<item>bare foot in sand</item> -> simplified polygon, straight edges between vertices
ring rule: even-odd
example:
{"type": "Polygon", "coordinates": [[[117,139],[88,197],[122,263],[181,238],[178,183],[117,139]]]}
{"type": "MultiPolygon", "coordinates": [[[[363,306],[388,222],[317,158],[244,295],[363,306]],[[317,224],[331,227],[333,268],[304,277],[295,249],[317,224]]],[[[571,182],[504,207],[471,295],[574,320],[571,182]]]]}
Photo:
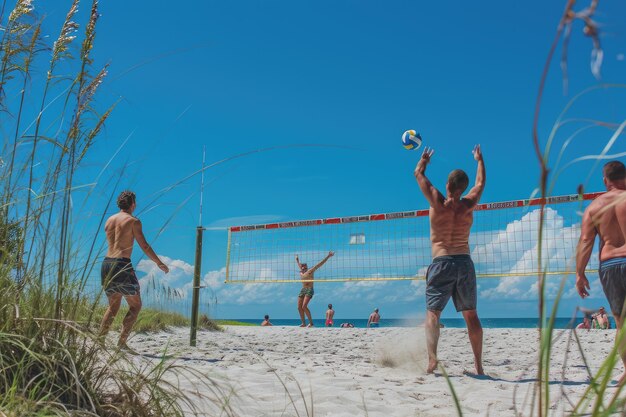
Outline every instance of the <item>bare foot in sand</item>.
{"type": "Polygon", "coordinates": [[[300,327],[306,327],[306,326],[304,323],[299,326],[300,327]]]}
{"type": "Polygon", "coordinates": [[[438,365],[438,361],[435,359],[430,359],[429,362],[427,369],[427,373],[433,373],[435,369],[436,369],[438,365]]]}
{"type": "Polygon", "coordinates": [[[128,354],[134,355],[138,355],[138,352],[137,352],[128,346],[126,343],[122,342],[123,343],[118,343],[118,346],[117,346],[119,350],[124,352],[128,354]]]}
{"type": "Polygon", "coordinates": [[[482,365],[476,365],[476,374],[479,375],[485,375],[482,365]]]}
{"type": "Polygon", "coordinates": [[[313,323],[308,323],[310,324],[306,327],[314,327],[313,323]]]}

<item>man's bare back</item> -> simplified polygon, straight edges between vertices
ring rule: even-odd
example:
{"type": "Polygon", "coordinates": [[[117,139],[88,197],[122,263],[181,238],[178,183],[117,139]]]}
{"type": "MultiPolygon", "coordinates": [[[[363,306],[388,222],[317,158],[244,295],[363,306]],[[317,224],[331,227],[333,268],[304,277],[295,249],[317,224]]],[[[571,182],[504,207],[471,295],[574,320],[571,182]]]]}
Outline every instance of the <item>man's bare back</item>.
{"type": "Polygon", "coordinates": [[[600,237],[600,260],[602,261],[619,257],[626,257],[626,190],[614,189],[598,197],[592,202],[588,208],[588,215],[591,222],[600,237]]]}
{"type": "Polygon", "coordinates": [[[105,232],[108,244],[107,257],[114,258],[130,258],[132,253],[134,241],[134,235],[133,231],[134,225],[138,220],[131,215],[125,212],[120,212],[108,218],[105,227],[105,232]]]}
{"type": "Polygon", "coordinates": [[[442,201],[440,205],[430,208],[430,229],[432,248],[432,254],[433,258],[441,256],[463,254],[469,254],[469,237],[470,231],[473,221],[473,211],[475,203],[464,198],[457,201],[450,199],[442,201]]]}

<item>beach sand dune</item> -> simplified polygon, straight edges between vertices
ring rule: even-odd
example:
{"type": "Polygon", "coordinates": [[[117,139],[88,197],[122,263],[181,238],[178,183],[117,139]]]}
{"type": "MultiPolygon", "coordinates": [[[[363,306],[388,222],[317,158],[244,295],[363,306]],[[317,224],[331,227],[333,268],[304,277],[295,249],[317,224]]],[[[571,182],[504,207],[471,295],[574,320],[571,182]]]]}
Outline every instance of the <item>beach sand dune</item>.
{"type": "MultiPolygon", "coordinates": [[[[314,416],[318,417],[369,416],[445,416],[457,414],[453,397],[447,382],[440,372],[430,375],[425,374],[426,354],[423,328],[388,328],[366,329],[271,327],[265,328],[227,326],[224,332],[199,332],[197,348],[189,347],[189,329],[175,329],[170,332],[135,336],[130,343],[141,355],[136,360],[157,360],[165,351],[173,357],[167,361],[193,370],[184,377],[169,375],[169,379],[192,395],[197,392],[211,398],[202,400],[199,396],[197,403],[208,415],[214,415],[219,406],[218,401],[226,401],[238,416],[314,416]],[[210,392],[201,383],[213,381],[220,391],[210,392]]],[[[466,330],[446,328],[441,333],[439,356],[451,380],[465,416],[507,416],[519,413],[530,416],[530,404],[537,373],[538,333],[536,329],[484,329],[484,367],[490,378],[480,378],[474,375],[473,360],[466,330]]],[[[570,401],[579,399],[589,384],[589,374],[597,371],[613,344],[615,331],[584,331],[579,333],[590,369],[585,367],[577,346],[568,330],[557,330],[554,336],[555,341],[551,361],[551,408],[558,413],[571,409],[570,401]]]]}

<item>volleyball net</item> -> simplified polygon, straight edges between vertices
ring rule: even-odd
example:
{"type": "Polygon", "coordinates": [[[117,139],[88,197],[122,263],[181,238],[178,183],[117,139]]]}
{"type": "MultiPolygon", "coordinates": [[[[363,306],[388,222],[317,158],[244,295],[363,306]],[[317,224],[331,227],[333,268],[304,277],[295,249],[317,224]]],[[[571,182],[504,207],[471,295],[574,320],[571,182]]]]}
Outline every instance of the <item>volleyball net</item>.
{"type": "MultiPolygon", "coordinates": [[[[225,283],[283,283],[300,282],[299,270],[295,261],[296,256],[311,269],[331,251],[336,253],[325,265],[315,272],[315,281],[413,280],[425,278],[427,267],[432,262],[430,237],[429,210],[421,210],[229,227],[225,283]]],[[[574,273],[575,269],[575,251],[580,233],[582,214],[589,202],[603,193],[581,194],[480,204],[475,208],[473,224],[469,240],[471,255],[475,265],[477,277],[504,277],[537,276],[539,269],[550,275],[574,273]],[[542,239],[539,243],[540,213],[542,203],[544,207],[542,239]]],[[[589,272],[597,270],[598,259],[595,251],[588,265],[589,272]]]]}

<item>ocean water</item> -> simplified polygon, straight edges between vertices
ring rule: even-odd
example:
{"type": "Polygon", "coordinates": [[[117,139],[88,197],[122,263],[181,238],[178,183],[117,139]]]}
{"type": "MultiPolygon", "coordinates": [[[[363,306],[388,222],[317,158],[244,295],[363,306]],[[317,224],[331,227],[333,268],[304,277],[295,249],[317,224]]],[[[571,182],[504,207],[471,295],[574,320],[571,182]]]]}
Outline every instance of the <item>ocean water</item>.
{"type": "MultiPolygon", "coordinates": [[[[538,328],[538,318],[481,318],[481,323],[484,328],[538,328]]],[[[388,319],[382,318],[380,322],[380,327],[415,327],[423,322],[416,319],[388,319]]],[[[465,323],[463,318],[444,318],[440,320],[445,327],[454,328],[466,328],[465,323]]],[[[335,327],[339,327],[344,322],[352,323],[357,328],[365,328],[367,324],[367,319],[342,319],[340,318],[335,320],[335,327]]],[[[300,319],[276,319],[270,318],[271,324],[281,326],[300,326],[300,319]]],[[[560,329],[572,328],[571,318],[557,318],[555,321],[555,328],[560,329]]],[[[235,319],[235,320],[248,323],[260,324],[263,320],[255,319],[235,319]]],[[[318,327],[324,327],[325,319],[314,319],[314,325],[318,327]]],[[[574,326],[583,320],[579,319],[574,326]]],[[[614,322],[610,322],[613,329],[614,327],[614,322]]]]}

